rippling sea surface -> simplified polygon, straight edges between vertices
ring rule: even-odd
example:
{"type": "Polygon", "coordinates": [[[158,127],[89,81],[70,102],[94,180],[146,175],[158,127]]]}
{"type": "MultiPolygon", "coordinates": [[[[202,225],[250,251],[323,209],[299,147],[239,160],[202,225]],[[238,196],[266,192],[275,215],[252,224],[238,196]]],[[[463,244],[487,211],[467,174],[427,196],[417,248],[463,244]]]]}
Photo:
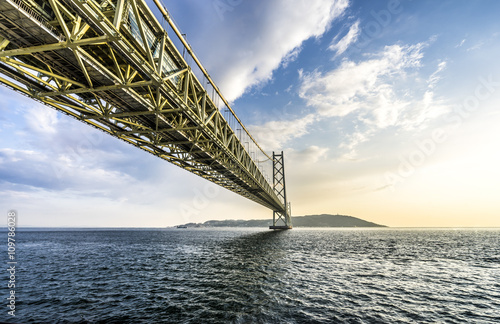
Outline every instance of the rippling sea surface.
{"type": "MultiPolygon", "coordinates": [[[[263,229],[159,229],[153,230],[72,230],[19,232],[17,236],[16,317],[9,320],[5,299],[0,320],[23,323],[325,323],[500,323],[500,229],[475,230],[381,229],[296,229],[289,231],[271,231],[263,229]]],[[[7,274],[4,270],[1,277],[2,294],[7,296],[7,274]]]]}

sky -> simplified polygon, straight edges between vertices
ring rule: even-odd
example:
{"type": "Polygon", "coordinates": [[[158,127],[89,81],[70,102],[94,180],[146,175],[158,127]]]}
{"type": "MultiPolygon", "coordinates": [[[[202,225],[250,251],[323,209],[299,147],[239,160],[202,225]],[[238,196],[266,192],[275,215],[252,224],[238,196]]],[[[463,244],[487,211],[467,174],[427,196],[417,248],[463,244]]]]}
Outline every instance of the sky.
{"type": "MultiPolygon", "coordinates": [[[[243,122],[266,151],[284,151],[287,191],[293,215],[334,214],[349,215],[393,227],[500,227],[499,183],[500,147],[500,19],[500,2],[483,0],[426,1],[294,0],[162,0],[208,71],[243,122]]],[[[272,211],[114,138],[0,86],[0,205],[5,213],[13,208],[19,214],[19,226],[140,227],[159,227],[217,219],[271,219],[272,211]]]]}

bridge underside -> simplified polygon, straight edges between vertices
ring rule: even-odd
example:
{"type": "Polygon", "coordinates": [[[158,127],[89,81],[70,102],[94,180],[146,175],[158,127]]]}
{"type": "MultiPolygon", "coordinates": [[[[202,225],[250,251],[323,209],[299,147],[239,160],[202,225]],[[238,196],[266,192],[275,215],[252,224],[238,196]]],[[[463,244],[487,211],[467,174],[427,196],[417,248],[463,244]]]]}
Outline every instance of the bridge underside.
{"type": "Polygon", "coordinates": [[[0,0],[0,75],[0,83],[18,92],[92,126],[277,212],[287,214],[286,205],[268,182],[243,144],[251,137],[242,124],[231,125],[224,117],[217,96],[207,90],[206,84],[200,82],[167,33],[143,0],[0,0]]]}

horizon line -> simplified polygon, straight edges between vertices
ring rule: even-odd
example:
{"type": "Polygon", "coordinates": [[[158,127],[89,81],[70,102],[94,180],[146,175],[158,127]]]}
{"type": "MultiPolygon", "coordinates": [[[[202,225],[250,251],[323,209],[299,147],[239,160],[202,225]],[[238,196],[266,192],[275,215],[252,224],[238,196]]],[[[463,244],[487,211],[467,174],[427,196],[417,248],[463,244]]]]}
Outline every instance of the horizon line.
{"type": "MultiPolygon", "coordinates": [[[[387,228],[396,229],[478,229],[482,228],[495,229],[500,229],[500,226],[427,226],[394,226],[387,226],[345,226],[341,227],[337,226],[325,226],[321,227],[315,226],[307,227],[309,226],[298,226],[293,228],[337,228],[341,229],[352,228],[381,229],[387,228]]],[[[26,225],[21,226],[15,226],[16,230],[22,228],[31,228],[52,229],[50,228],[59,229],[157,229],[174,228],[180,225],[158,226],[141,227],[139,226],[44,226],[26,225]]],[[[203,227],[206,228],[267,228],[265,227],[260,227],[256,226],[252,227],[223,226],[214,226],[212,227],[203,227]]],[[[0,229],[7,229],[9,226],[1,226],[0,229]]]]}

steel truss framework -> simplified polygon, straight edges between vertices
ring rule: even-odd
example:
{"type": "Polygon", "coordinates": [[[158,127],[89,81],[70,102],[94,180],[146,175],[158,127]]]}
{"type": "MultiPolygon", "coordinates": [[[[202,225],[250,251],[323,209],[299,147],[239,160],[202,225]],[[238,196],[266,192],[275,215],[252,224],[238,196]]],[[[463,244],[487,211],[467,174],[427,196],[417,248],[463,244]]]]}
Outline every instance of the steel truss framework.
{"type": "Polygon", "coordinates": [[[291,205],[287,202],[286,189],[283,150],[280,155],[273,152],[273,187],[280,200],[283,201],[285,207],[287,208],[283,211],[273,211],[273,224],[270,229],[292,229],[291,214],[291,205]]]}
{"type": "Polygon", "coordinates": [[[0,75],[0,83],[31,98],[77,119],[271,209],[277,213],[288,215],[286,205],[265,178],[239,139],[160,23],[143,0],[0,0],[0,75]]]}

